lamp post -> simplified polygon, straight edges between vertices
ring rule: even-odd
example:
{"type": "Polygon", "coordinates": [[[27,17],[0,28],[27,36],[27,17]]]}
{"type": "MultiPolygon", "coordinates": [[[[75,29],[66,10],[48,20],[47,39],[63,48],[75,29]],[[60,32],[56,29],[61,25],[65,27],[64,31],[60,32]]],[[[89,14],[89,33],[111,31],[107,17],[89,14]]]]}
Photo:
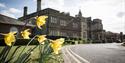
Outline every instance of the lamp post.
{"type": "Polygon", "coordinates": [[[120,41],[123,42],[123,32],[120,32],[120,41]]]}

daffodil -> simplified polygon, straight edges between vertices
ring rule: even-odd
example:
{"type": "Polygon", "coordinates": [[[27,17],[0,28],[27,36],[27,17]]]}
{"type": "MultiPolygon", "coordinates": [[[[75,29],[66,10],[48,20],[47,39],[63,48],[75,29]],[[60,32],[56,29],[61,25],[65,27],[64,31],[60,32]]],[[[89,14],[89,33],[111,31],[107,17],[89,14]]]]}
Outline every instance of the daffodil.
{"type": "Polygon", "coordinates": [[[16,32],[10,32],[7,34],[3,34],[4,36],[4,40],[6,45],[11,46],[13,41],[14,43],[16,40],[14,34],[16,34],[16,32]]]}
{"type": "Polygon", "coordinates": [[[37,27],[41,29],[41,25],[42,27],[46,22],[46,18],[48,18],[48,16],[40,16],[36,19],[36,23],[37,27]]]}
{"type": "Polygon", "coordinates": [[[41,35],[37,36],[38,38],[37,39],[39,43],[44,44],[44,42],[46,39],[46,35],[41,35]]]}
{"type": "Polygon", "coordinates": [[[23,31],[22,30],[21,34],[24,39],[29,39],[30,38],[29,35],[32,34],[28,31],[31,29],[27,29],[23,31]]]}
{"type": "Polygon", "coordinates": [[[60,49],[61,49],[62,45],[64,41],[64,39],[63,38],[59,38],[61,39],[52,40],[51,46],[55,54],[58,54],[60,49]]]}

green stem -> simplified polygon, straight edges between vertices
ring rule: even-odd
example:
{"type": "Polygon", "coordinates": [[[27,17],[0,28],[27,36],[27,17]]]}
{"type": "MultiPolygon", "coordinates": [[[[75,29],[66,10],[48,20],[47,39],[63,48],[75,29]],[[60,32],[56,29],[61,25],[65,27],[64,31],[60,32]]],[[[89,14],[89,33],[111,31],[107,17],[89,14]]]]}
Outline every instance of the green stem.
{"type": "MultiPolygon", "coordinates": [[[[40,53],[39,58],[42,58],[41,57],[41,46],[40,48],[41,44],[39,44],[39,55],[40,53]]],[[[39,60],[40,63],[40,59],[39,60]]]]}
{"type": "Polygon", "coordinates": [[[44,52],[48,51],[50,44],[51,43],[47,44],[47,46],[44,51],[44,52]]]}
{"type": "MultiPolygon", "coordinates": [[[[10,59],[12,59],[14,55],[18,48],[20,48],[20,46],[18,46],[14,51],[10,57],[10,59]]],[[[9,49],[8,54],[9,53],[13,46],[12,44],[10,51],[9,49]]],[[[6,57],[5,60],[6,62],[7,59],[8,53],[6,57]]]]}
{"type": "Polygon", "coordinates": [[[29,56],[30,56],[32,51],[36,48],[37,48],[38,45],[35,46],[35,47],[30,50],[29,51],[25,57],[23,58],[25,59],[22,59],[21,63],[25,62],[25,60],[27,60],[29,56]]]}
{"type": "Polygon", "coordinates": [[[7,48],[2,58],[3,61],[5,62],[7,56],[11,48],[9,47],[11,46],[6,46],[7,48]]]}
{"type": "Polygon", "coordinates": [[[46,44],[42,45],[42,49],[41,47],[41,43],[39,46],[40,51],[39,49],[40,53],[40,56],[39,63],[43,63],[43,58],[44,60],[43,56],[44,58],[44,49],[45,45],[46,44]]]}
{"type": "Polygon", "coordinates": [[[23,49],[19,55],[18,58],[19,59],[23,52],[26,48],[28,46],[29,46],[30,43],[34,40],[37,35],[33,37],[23,49]]]}

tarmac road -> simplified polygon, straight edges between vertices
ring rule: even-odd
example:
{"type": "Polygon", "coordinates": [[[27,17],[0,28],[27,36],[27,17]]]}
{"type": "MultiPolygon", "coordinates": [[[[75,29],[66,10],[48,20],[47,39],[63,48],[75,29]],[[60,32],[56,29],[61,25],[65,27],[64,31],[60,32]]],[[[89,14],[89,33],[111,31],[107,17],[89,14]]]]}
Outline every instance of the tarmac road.
{"type": "Polygon", "coordinates": [[[67,63],[125,63],[125,47],[121,46],[121,43],[108,43],[106,44],[85,44],[75,45],[71,45],[63,47],[62,51],[64,56],[64,62],[67,63]]]}

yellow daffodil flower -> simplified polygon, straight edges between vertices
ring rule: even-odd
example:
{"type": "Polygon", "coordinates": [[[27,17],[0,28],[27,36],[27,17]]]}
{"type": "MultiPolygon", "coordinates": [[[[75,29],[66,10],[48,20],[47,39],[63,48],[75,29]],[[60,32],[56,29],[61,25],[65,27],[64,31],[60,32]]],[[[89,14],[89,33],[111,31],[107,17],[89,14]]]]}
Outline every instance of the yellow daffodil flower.
{"type": "Polygon", "coordinates": [[[23,31],[22,30],[21,34],[24,39],[29,39],[30,38],[29,35],[32,34],[28,31],[31,29],[27,29],[23,31]]]}
{"type": "Polygon", "coordinates": [[[52,43],[50,44],[55,54],[58,54],[60,49],[61,49],[62,45],[64,41],[64,39],[63,38],[59,38],[61,39],[52,40],[52,43]]]}
{"type": "Polygon", "coordinates": [[[16,40],[14,34],[16,34],[16,32],[10,32],[7,34],[3,34],[4,36],[4,40],[6,44],[6,45],[11,46],[13,41],[14,43],[16,40]]]}
{"type": "Polygon", "coordinates": [[[37,27],[41,29],[41,25],[42,27],[46,22],[46,18],[48,18],[48,16],[40,16],[36,19],[36,23],[37,27]]]}
{"type": "Polygon", "coordinates": [[[39,43],[44,44],[44,42],[46,39],[46,35],[41,35],[37,36],[38,38],[37,39],[39,43]]]}

